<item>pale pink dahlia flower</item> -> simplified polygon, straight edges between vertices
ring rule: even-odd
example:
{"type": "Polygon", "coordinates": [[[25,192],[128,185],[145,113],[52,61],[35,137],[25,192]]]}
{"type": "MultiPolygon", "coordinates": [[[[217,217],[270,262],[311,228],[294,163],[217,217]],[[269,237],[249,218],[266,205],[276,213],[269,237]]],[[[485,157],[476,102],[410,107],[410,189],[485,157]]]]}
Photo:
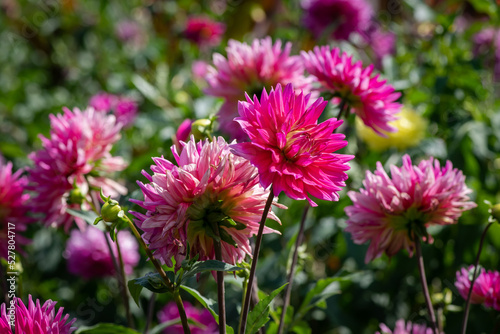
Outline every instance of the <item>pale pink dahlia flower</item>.
{"type": "MultiPolygon", "coordinates": [[[[33,212],[45,214],[43,220],[45,224],[59,227],[63,226],[67,232],[70,228],[74,218],[65,212],[67,208],[80,209],[81,205],[86,205],[85,201],[91,201],[92,197],[98,198],[99,190],[93,190],[102,188],[105,194],[114,197],[127,192],[126,188],[106,176],[110,173],[122,170],[127,166],[121,157],[112,157],[110,153],[113,144],[120,139],[120,133],[121,125],[116,123],[114,116],[101,113],[91,108],[81,111],[76,108],[72,111],[64,107],[64,114],[50,115],[51,124],[50,139],[40,135],[43,147],[41,150],[32,153],[28,156],[34,163],[34,167],[29,170],[30,189],[36,193],[30,202],[33,212]]],[[[87,224],[76,218],[77,222],[82,229],[87,224]]]]}
{"type": "Polygon", "coordinates": [[[307,199],[312,206],[317,206],[309,197],[311,195],[320,199],[334,201],[339,199],[338,193],[345,185],[345,181],[348,177],[345,172],[350,168],[347,162],[351,160],[354,156],[334,153],[338,150],[346,146],[345,135],[333,132],[343,122],[334,118],[318,124],[318,119],[327,104],[321,97],[310,104],[310,94],[304,96],[303,92],[296,96],[291,84],[286,85],[284,91],[279,83],[269,94],[263,90],[260,100],[254,95],[253,101],[247,94],[247,102],[240,102],[239,107],[240,117],[235,119],[250,138],[250,142],[241,143],[232,145],[235,153],[248,159],[258,168],[260,176],[260,182],[265,189],[272,184],[275,197],[283,191],[290,198],[298,200],[307,199]]]}
{"type": "Polygon", "coordinates": [[[205,47],[216,46],[220,44],[221,40],[226,28],[224,24],[213,20],[207,17],[199,16],[201,17],[192,17],[188,18],[184,32],[184,36],[189,40],[196,44],[200,47],[205,47]]]}
{"type": "MultiPolygon", "coordinates": [[[[150,168],[155,173],[151,176],[143,170],[143,174],[151,183],[145,184],[138,182],[145,197],[144,201],[131,200],[147,210],[146,214],[132,212],[139,227],[144,231],[143,238],[162,263],[172,266],[171,258],[175,257],[177,270],[186,257],[198,255],[201,261],[215,258],[213,239],[215,228],[219,228],[222,241],[222,260],[227,263],[234,264],[242,261],[247,254],[251,255],[249,238],[258,231],[260,221],[269,192],[260,186],[257,170],[245,159],[232,154],[228,145],[222,137],[210,141],[206,140],[196,143],[192,135],[190,142],[185,143],[180,155],[173,145],[172,150],[178,166],[163,158],[153,158],[155,165],[150,168]],[[191,254],[186,254],[189,244],[191,254]]],[[[280,220],[270,211],[269,219],[280,220]]],[[[277,232],[266,227],[264,233],[277,232]]]]}
{"type": "Polygon", "coordinates": [[[221,130],[228,133],[234,138],[240,140],[246,137],[238,124],[232,120],[238,116],[238,100],[244,100],[246,91],[250,96],[261,93],[263,88],[269,89],[279,83],[285,85],[293,82],[295,89],[310,92],[312,79],[304,77],[304,69],[300,56],[290,56],[292,44],[287,42],[283,49],[280,39],[273,44],[270,37],[259,40],[254,40],[251,45],[233,40],[228,41],[227,54],[227,59],[219,54],[214,54],[213,59],[214,67],[208,67],[206,78],[209,86],[205,91],[208,95],[223,97],[225,101],[218,113],[221,130]]]}
{"type": "Polygon", "coordinates": [[[56,312],[55,305],[58,303],[48,299],[42,306],[38,298],[34,303],[30,294],[27,308],[20,298],[15,298],[14,304],[7,305],[3,303],[0,308],[0,333],[5,334],[13,334],[10,324],[10,314],[15,313],[15,319],[14,326],[16,333],[23,334],[70,334],[78,328],[70,326],[77,320],[75,318],[68,322],[69,314],[63,315],[63,307],[56,312]]]}
{"type": "MultiPolygon", "coordinates": [[[[190,302],[184,301],[183,303],[187,318],[195,321],[201,326],[189,325],[192,334],[215,334],[219,333],[219,328],[214,318],[207,309],[199,309],[193,306],[190,302]]],[[[170,322],[180,318],[179,311],[175,302],[171,301],[157,314],[160,323],[170,322]]],[[[164,334],[184,334],[183,328],[181,324],[177,324],[175,325],[169,326],[164,329],[164,334]]]]}
{"type": "Polygon", "coordinates": [[[381,331],[378,331],[374,334],[434,334],[433,330],[425,325],[419,324],[414,324],[409,321],[405,323],[405,321],[401,319],[396,322],[396,327],[392,330],[384,324],[380,324],[381,331]]]}
{"type": "Polygon", "coordinates": [[[338,40],[348,40],[352,32],[361,32],[368,28],[372,17],[374,15],[372,7],[370,3],[364,0],[302,0],[301,5],[304,10],[304,15],[303,20],[305,27],[309,29],[317,39],[323,37],[327,34],[338,40]]]}
{"type": "Polygon", "coordinates": [[[27,202],[31,196],[25,192],[28,181],[25,176],[21,176],[23,170],[21,169],[13,173],[13,167],[11,162],[6,163],[0,154],[0,258],[8,259],[8,250],[9,240],[15,240],[10,243],[16,246],[10,251],[21,251],[20,246],[27,244],[29,240],[20,234],[27,229],[27,225],[33,221],[27,216],[28,208],[27,202]]]}
{"type": "MultiPolygon", "coordinates": [[[[115,275],[115,268],[107,244],[104,233],[96,227],[90,226],[84,231],[73,230],[67,242],[65,254],[64,255],[67,260],[68,271],[76,276],[80,276],[86,279],[97,278],[115,275]]],[[[128,231],[119,231],[117,235],[117,239],[120,245],[126,275],[132,274],[134,268],[140,259],[137,241],[128,231]]],[[[113,250],[113,254],[118,260],[118,253],[116,243],[107,235],[106,237],[110,243],[113,250]]]]}
{"type": "MultiPolygon", "coordinates": [[[[447,161],[445,166],[441,168],[438,160],[431,158],[427,160],[422,160],[417,166],[413,166],[409,155],[404,155],[402,168],[391,166],[391,179],[387,174],[379,161],[375,173],[367,171],[363,186],[358,192],[353,191],[347,192],[354,205],[346,207],[345,211],[348,216],[346,231],[352,234],[352,238],[356,244],[370,243],[365,259],[367,263],[385,252],[388,256],[392,256],[404,247],[412,257],[414,247],[414,233],[426,236],[426,227],[433,225],[446,225],[456,223],[463,211],[473,208],[477,205],[470,201],[468,194],[473,191],[465,185],[465,178],[461,171],[454,169],[451,162],[447,161]]],[[[432,237],[426,237],[428,242],[432,242],[432,237]]]]}
{"type": "MultiPolygon", "coordinates": [[[[500,273],[496,271],[486,271],[483,267],[478,271],[471,296],[471,303],[476,304],[483,304],[487,307],[500,311],[500,273]]],[[[474,266],[470,265],[468,269],[464,268],[456,272],[456,279],[455,286],[461,295],[466,301],[467,299],[471,283],[471,279],[474,272],[474,266]]]]}
{"type": "Polygon", "coordinates": [[[109,94],[104,92],[101,92],[91,97],[89,101],[89,106],[94,108],[96,111],[107,112],[114,114],[116,118],[116,122],[120,124],[124,127],[128,127],[132,125],[136,118],[138,111],[138,106],[137,101],[131,98],[125,96],[109,94]]]}
{"type": "Polygon", "coordinates": [[[381,135],[385,136],[381,131],[393,132],[397,130],[387,123],[398,118],[394,115],[401,111],[402,105],[396,102],[401,93],[394,92],[394,88],[390,85],[386,84],[386,80],[380,80],[378,75],[372,76],[374,68],[373,64],[364,69],[361,60],[353,64],[352,57],[345,52],[341,54],[338,48],[331,49],[328,45],[320,47],[315,47],[313,51],[301,52],[305,66],[308,72],[317,78],[322,86],[321,90],[326,91],[345,101],[354,113],[368,126],[381,135]]]}

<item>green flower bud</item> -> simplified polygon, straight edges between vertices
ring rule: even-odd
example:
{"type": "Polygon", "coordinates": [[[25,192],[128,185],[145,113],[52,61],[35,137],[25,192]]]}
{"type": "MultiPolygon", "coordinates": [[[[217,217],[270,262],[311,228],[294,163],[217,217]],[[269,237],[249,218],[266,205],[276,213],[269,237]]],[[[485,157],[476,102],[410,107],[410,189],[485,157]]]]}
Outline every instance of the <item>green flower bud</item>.
{"type": "Polygon", "coordinates": [[[123,217],[123,213],[119,214],[123,211],[117,201],[110,199],[106,201],[102,207],[101,212],[102,219],[106,222],[110,222],[113,223],[119,220],[123,217]]]}
{"type": "Polygon", "coordinates": [[[496,204],[491,207],[490,212],[491,216],[499,222],[500,222],[500,203],[498,204],[496,204]]]}
{"type": "Polygon", "coordinates": [[[85,196],[82,192],[80,188],[77,187],[71,190],[69,195],[68,202],[70,204],[80,204],[80,205],[84,202],[85,198],[85,196]]]}
{"type": "Polygon", "coordinates": [[[212,124],[211,120],[207,119],[199,119],[192,123],[191,128],[191,134],[195,136],[193,137],[197,140],[200,140],[207,137],[210,137],[212,130],[212,124]]]}

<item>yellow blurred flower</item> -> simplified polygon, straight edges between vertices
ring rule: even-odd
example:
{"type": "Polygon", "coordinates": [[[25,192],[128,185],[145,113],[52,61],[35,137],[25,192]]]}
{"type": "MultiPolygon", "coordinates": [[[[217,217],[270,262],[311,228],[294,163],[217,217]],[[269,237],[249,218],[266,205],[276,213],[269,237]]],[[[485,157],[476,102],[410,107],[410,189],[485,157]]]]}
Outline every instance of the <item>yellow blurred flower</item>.
{"type": "Polygon", "coordinates": [[[398,115],[399,119],[389,123],[399,131],[395,132],[387,132],[387,137],[382,137],[366,126],[363,123],[359,118],[356,118],[356,127],[358,135],[372,150],[381,151],[394,147],[400,150],[415,146],[423,139],[427,126],[427,121],[414,111],[408,108],[404,107],[398,115]]]}

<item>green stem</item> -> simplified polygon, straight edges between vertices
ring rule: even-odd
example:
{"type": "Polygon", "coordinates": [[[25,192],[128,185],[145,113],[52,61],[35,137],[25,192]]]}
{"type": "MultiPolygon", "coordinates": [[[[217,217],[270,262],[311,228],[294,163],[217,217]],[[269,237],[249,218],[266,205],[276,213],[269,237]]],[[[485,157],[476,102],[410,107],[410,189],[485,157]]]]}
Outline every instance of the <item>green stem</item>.
{"type": "Polygon", "coordinates": [[[424,263],[421,249],[420,238],[417,236],[414,241],[415,243],[415,247],[417,258],[419,272],[420,276],[420,280],[422,285],[423,291],[425,298],[426,304],[431,322],[431,326],[435,334],[439,334],[438,329],[436,318],[433,307],[429,292],[427,283],[426,278],[424,263]]]}
{"type": "Polygon", "coordinates": [[[489,228],[493,223],[490,222],[485,228],[481,236],[479,247],[476,257],[474,267],[473,278],[471,282],[466,303],[462,325],[461,333],[464,334],[466,333],[468,318],[470,307],[470,303],[474,284],[476,280],[477,271],[481,252],[486,234],[489,228]]]}
{"type": "MultiPolygon", "coordinates": [[[[217,275],[218,300],[219,320],[219,334],[226,334],[226,321],[225,298],[224,275],[224,272],[221,271],[217,271],[216,275],[217,275]]],[[[221,242],[217,240],[213,240],[214,242],[215,257],[217,261],[222,261],[221,242]]],[[[216,236],[220,236],[219,229],[219,225],[214,228],[216,236]]]]}
{"type": "Polygon", "coordinates": [[[254,277],[255,277],[257,263],[265,224],[270,208],[274,198],[273,188],[271,185],[270,193],[265,205],[256,239],[255,247],[248,282],[246,294],[242,311],[242,315],[240,325],[240,334],[245,334],[246,326],[253,286],[254,277]]]}
{"type": "Polygon", "coordinates": [[[298,250],[302,242],[303,237],[304,233],[305,221],[310,205],[306,203],[300,224],[300,226],[296,240],[290,272],[288,278],[288,286],[287,284],[284,300],[278,331],[278,334],[284,333],[283,332],[285,324],[285,317],[288,306],[290,302],[291,292],[292,288],[293,278],[295,274],[295,269],[298,258],[298,250]]]}
{"type": "Polygon", "coordinates": [[[124,264],[118,238],[118,234],[116,237],[116,243],[119,262],[118,260],[120,271],[120,275],[122,280],[121,285],[124,302],[128,324],[130,328],[134,328],[135,327],[132,315],[131,316],[129,301],[128,290],[126,286],[126,276],[124,268],[124,264]]]}
{"type": "Polygon", "coordinates": [[[184,334],[189,334],[191,333],[186,314],[181,297],[180,296],[178,288],[174,290],[174,299],[178,308],[184,332],[184,334]]]}

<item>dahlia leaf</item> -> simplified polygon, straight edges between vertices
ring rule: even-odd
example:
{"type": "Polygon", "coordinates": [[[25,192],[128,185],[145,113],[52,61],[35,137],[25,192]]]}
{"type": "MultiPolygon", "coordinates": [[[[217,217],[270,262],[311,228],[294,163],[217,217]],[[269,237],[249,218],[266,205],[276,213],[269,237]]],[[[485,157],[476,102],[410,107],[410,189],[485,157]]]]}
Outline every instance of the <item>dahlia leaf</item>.
{"type": "MultiPolygon", "coordinates": [[[[138,299],[143,287],[153,292],[158,293],[163,293],[170,292],[169,288],[166,286],[161,277],[158,273],[148,273],[143,277],[137,278],[129,281],[128,284],[129,290],[134,299],[138,304],[138,299]],[[135,286],[131,288],[132,285],[137,285],[141,286],[140,290],[135,286]]],[[[173,272],[168,272],[165,274],[172,276],[173,272]]],[[[173,280],[173,277],[169,277],[170,280],[173,280]]]]}
{"type": "Polygon", "coordinates": [[[248,315],[247,326],[247,333],[251,334],[255,333],[269,321],[270,304],[273,300],[284,288],[288,283],[287,283],[275,290],[269,295],[258,302],[256,306],[253,309],[248,315]]]}
{"type": "Polygon", "coordinates": [[[82,327],[75,332],[75,334],[138,334],[140,333],[130,328],[125,327],[118,325],[110,323],[103,323],[90,327],[82,327]]]}
{"type": "Polygon", "coordinates": [[[127,284],[129,291],[137,306],[140,307],[139,301],[140,295],[143,289],[143,286],[139,284],[138,285],[134,279],[133,280],[129,280],[127,284]]]}
{"type": "MultiPolygon", "coordinates": [[[[214,311],[214,309],[217,305],[215,301],[211,299],[203,297],[198,291],[187,286],[183,285],[179,286],[185,291],[192,295],[199,302],[210,312],[218,324],[219,324],[219,318],[218,314],[214,311]]],[[[234,334],[234,332],[233,328],[228,325],[226,325],[226,330],[227,334],[234,334]]]]}
{"type": "Polygon", "coordinates": [[[75,217],[83,219],[86,222],[92,226],[98,217],[97,214],[92,211],[72,210],[74,209],[66,208],[66,212],[71,215],[75,217]]]}
{"type": "Polygon", "coordinates": [[[190,269],[186,271],[183,277],[183,281],[184,280],[191,277],[203,272],[210,271],[220,271],[227,272],[243,270],[243,268],[226,263],[216,260],[208,260],[206,261],[198,261],[193,264],[190,269]]]}
{"type": "Polygon", "coordinates": [[[343,277],[335,277],[324,279],[319,280],[313,288],[309,290],[302,303],[296,315],[300,318],[306,314],[309,310],[316,306],[320,306],[329,297],[340,293],[340,281],[348,281],[351,279],[345,276],[343,277]]]}

